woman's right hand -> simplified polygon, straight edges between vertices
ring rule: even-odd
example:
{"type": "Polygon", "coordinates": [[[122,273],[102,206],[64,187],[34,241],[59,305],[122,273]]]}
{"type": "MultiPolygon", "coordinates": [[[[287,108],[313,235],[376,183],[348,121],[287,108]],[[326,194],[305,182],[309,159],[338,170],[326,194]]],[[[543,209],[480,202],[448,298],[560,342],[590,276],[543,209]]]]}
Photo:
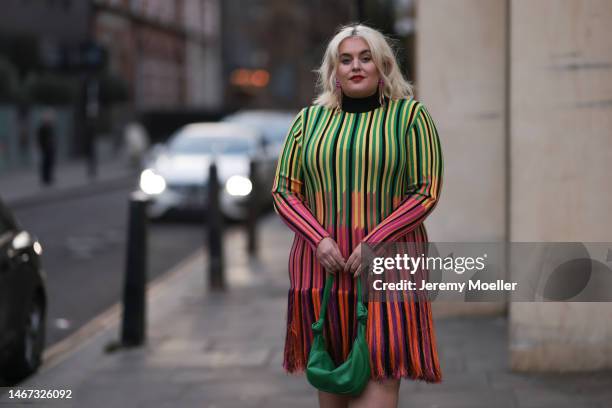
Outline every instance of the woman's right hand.
{"type": "Polygon", "coordinates": [[[316,256],[318,260],[328,273],[334,274],[343,270],[345,266],[345,261],[341,254],[341,253],[337,244],[332,238],[326,237],[319,242],[316,251],[316,256]]]}

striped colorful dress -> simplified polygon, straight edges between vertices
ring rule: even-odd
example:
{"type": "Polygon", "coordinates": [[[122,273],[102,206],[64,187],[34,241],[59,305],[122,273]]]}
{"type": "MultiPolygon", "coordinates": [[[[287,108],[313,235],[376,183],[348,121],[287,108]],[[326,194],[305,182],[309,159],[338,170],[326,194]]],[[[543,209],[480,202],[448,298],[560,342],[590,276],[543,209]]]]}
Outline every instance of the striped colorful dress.
{"type": "MultiPolygon", "coordinates": [[[[289,374],[304,371],[313,337],[310,325],[318,319],[326,273],[315,257],[316,246],[324,237],[331,237],[336,241],[345,260],[360,242],[371,244],[386,242],[427,242],[427,233],[423,221],[436,206],[442,185],[443,162],[438,134],[431,117],[423,104],[413,99],[386,100],[384,105],[364,103],[365,109],[350,110],[336,110],[315,105],[301,109],[288,132],[278,163],[272,191],[275,210],[295,233],[289,256],[290,289],[288,295],[287,323],[283,367],[289,374]]],[[[430,302],[404,301],[394,305],[369,299],[368,306],[367,341],[370,347],[372,378],[408,378],[440,383],[441,377],[430,302]]],[[[328,307],[325,336],[330,354],[337,365],[345,360],[350,350],[357,328],[354,317],[356,282],[351,275],[342,272],[334,282],[328,307]]]]}

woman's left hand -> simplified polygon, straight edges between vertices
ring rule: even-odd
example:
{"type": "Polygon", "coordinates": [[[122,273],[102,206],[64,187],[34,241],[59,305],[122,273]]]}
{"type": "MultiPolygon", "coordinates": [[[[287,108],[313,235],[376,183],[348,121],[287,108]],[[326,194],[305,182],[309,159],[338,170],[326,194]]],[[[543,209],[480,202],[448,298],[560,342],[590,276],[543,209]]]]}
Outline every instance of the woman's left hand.
{"type": "Polygon", "coordinates": [[[344,271],[353,274],[355,278],[360,275],[362,267],[362,263],[361,242],[355,248],[347,260],[345,264],[344,271]]]}

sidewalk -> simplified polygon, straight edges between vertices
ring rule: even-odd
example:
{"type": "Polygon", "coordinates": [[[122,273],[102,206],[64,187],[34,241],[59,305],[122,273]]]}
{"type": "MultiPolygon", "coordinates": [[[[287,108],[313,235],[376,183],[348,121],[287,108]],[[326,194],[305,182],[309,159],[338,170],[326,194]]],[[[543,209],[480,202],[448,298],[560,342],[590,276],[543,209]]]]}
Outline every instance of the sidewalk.
{"type": "MultiPolygon", "coordinates": [[[[148,290],[148,341],[146,347],[105,354],[104,347],[118,337],[117,321],[75,349],[65,359],[47,363],[40,373],[19,387],[26,389],[67,389],[72,391],[72,400],[23,401],[21,405],[3,395],[0,406],[111,407],[317,407],[316,394],[304,377],[284,374],[281,368],[288,283],[286,265],[292,234],[273,213],[262,221],[260,231],[260,257],[258,262],[249,261],[244,252],[246,245],[243,233],[227,236],[225,254],[229,290],[225,295],[205,291],[205,255],[201,252],[195,253],[148,290]]],[[[438,318],[436,325],[444,382],[440,384],[402,381],[400,407],[601,407],[609,407],[612,400],[612,373],[548,375],[511,374],[506,367],[506,318],[438,318]]]]}
{"type": "Polygon", "coordinates": [[[58,164],[55,170],[55,183],[50,186],[42,186],[39,180],[38,169],[36,165],[26,169],[12,170],[0,173],[0,197],[7,206],[14,207],[40,203],[42,201],[53,201],[75,195],[87,194],[104,189],[127,187],[131,185],[136,185],[137,172],[129,168],[123,158],[119,156],[101,158],[97,167],[97,176],[92,179],[87,175],[87,165],[85,159],[75,160],[58,164]]]}

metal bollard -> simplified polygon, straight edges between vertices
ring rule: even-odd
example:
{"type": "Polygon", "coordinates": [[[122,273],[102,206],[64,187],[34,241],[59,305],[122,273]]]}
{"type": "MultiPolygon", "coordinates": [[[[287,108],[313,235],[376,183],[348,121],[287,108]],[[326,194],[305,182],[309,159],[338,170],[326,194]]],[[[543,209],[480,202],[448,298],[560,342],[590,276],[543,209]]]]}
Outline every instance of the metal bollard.
{"type": "Polygon", "coordinates": [[[259,210],[259,187],[257,171],[257,162],[251,158],[249,170],[250,179],[252,184],[252,190],[249,197],[248,215],[246,224],[247,236],[247,244],[248,254],[251,256],[256,256],[257,250],[257,221],[259,210]]]}
{"type": "Polygon", "coordinates": [[[146,298],[147,264],[147,220],[146,209],[148,202],[148,198],[144,193],[137,191],[130,194],[127,246],[123,296],[123,309],[121,339],[121,345],[129,347],[142,345],[146,338],[146,298]]]}
{"type": "Polygon", "coordinates": [[[209,265],[209,286],[212,291],[225,291],[223,252],[223,216],[220,210],[219,195],[220,197],[220,187],[218,179],[216,162],[214,162],[210,164],[209,173],[208,200],[208,209],[207,213],[208,229],[209,265]]]}

